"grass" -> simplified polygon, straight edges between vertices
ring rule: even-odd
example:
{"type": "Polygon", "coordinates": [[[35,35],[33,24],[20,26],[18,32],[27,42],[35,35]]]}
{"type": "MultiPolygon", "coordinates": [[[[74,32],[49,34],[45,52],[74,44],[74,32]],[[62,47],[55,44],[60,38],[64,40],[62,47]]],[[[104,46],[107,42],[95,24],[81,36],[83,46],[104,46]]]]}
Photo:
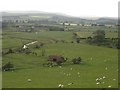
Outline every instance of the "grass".
{"type": "MultiPolygon", "coordinates": [[[[58,44],[51,44],[47,45],[44,47],[46,50],[46,56],[44,57],[29,55],[12,54],[7,56],[3,58],[4,62],[9,61],[13,62],[16,68],[18,68],[20,69],[13,72],[3,72],[3,87],[7,87],[8,88],[13,87],[18,88],[22,87],[27,88],[45,88],[43,87],[50,88],[57,88],[58,84],[60,83],[66,86],[64,87],[67,88],[88,88],[92,87],[97,88],[107,88],[110,84],[114,89],[114,87],[118,87],[117,85],[118,81],[117,68],[118,68],[117,64],[118,60],[117,55],[117,50],[115,49],[106,48],[102,47],[92,46],[88,45],[70,44],[56,43],[58,44]],[[61,54],[70,59],[61,67],[63,68],[57,67],[51,67],[53,68],[47,67],[43,67],[42,64],[43,63],[47,60],[47,56],[53,54],[61,54]],[[79,65],[73,65],[69,64],[72,58],[77,57],[80,55],[83,61],[83,64],[79,65]],[[106,76],[106,79],[102,80],[106,83],[104,84],[96,85],[96,83],[95,79],[102,76],[106,76]],[[32,79],[32,82],[27,82],[27,80],[28,78],[32,79]],[[69,83],[70,83],[73,82],[74,84],[70,86],[66,85],[69,83]],[[108,70],[104,70],[107,66],[108,70]],[[72,74],[69,76],[67,76],[67,74],[72,74]],[[77,74],[79,71],[80,75],[77,74]],[[95,52],[90,52],[91,50],[95,52]],[[112,79],[116,79],[116,81],[115,81],[112,79]],[[112,56],[109,55],[113,54],[112,55],[112,56]],[[70,69],[73,68],[72,70],[70,69]],[[91,59],[92,57],[92,61],[91,59]],[[18,76],[19,74],[19,78],[18,76]],[[49,79],[49,83],[48,81],[49,79]]],[[[36,49],[35,51],[38,53],[41,51],[36,49]]]]}
{"type": "MultiPolygon", "coordinates": [[[[77,32],[77,35],[83,38],[87,38],[88,37],[93,36],[93,32],[77,32]]],[[[106,36],[104,37],[111,38],[118,38],[118,33],[116,32],[106,32],[106,36]]]]}
{"type": "MultiPolygon", "coordinates": [[[[16,69],[17,70],[13,71],[3,72],[3,88],[57,88],[60,83],[64,85],[64,88],[108,88],[109,85],[111,85],[113,89],[118,87],[118,51],[117,49],[102,47],[85,44],[69,43],[74,40],[72,34],[72,32],[52,31],[38,32],[37,34],[33,32],[34,33],[21,32],[17,32],[13,31],[15,32],[3,32],[3,42],[2,40],[3,46],[3,50],[7,48],[16,48],[20,47],[24,44],[22,43],[27,43],[32,41],[35,40],[45,43],[44,47],[37,49],[34,48],[34,44],[33,46],[29,46],[30,49],[38,54],[38,56],[33,55],[31,54],[29,55],[17,53],[9,54],[3,57],[3,64],[7,63],[9,61],[13,63],[16,69]],[[52,67],[43,67],[43,63],[46,63],[48,59],[48,55],[56,54],[61,55],[68,58],[68,61],[63,64],[62,69],[58,66],[52,67]],[[79,65],[73,65],[71,62],[72,59],[77,57],[81,57],[83,63],[79,65]],[[101,81],[105,83],[104,84],[102,83],[99,85],[96,84],[96,78],[99,78],[105,76],[107,77],[101,81]],[[45,56],[41,56],[42,49],[43,50],[45,50],[45,56]],[[32,82],[27,82],[28,78],[32,80],[32,82]],[[63,43],[62,44],[61,40],[65,40],[67,42],[63,43]],[[68,86],[68,83],[73,83],[73,85],[68,86]],[[57,43],[55,43],[55,39],[56,40],[60,41],[57,43]],[[107,66],[107,71],[106,69],[107,66]],[[77,73],[79,72],[80,74],[77,73]],[[70,74],[69,76],[67,75],[70,74]]],[[[86,32],[78,33],[84,36],[90,35],[86,32]]],[[[111,36],[115,36],[117,35],[112,33],[108,35],[111,36]]]]}

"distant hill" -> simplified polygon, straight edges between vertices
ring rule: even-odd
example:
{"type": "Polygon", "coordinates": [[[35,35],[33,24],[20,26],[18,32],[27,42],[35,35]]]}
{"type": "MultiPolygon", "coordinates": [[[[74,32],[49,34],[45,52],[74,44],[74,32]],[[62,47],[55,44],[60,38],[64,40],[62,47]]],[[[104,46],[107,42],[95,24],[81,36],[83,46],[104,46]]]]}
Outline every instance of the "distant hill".
{"type": "Polygon", "coordinates": [[[105,17],[101,18],[97,17],[97,19],[95,19],[88,17],[89,19],[81,17],[74,17],[59,13],[50,13],[46,12],[34,11],[18,11],[20,12],[16,11],[18,12],[2,12],[2,19],[5,20],[20,19],[27,19],[38,20],[45,19],[58,22],[67,22],[74,23],[89,24],[93,23],[100,24],[117,24],[118,22],[117,18],[111,18],[105,17]]]}

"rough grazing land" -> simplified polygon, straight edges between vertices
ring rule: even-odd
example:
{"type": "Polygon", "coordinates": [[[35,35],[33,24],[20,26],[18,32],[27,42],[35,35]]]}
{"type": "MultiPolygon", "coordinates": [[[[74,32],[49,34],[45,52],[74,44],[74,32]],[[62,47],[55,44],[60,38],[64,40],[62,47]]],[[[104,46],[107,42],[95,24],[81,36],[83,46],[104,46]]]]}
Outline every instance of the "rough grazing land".
{"type": "Polygon", "coordinates": [[[85,44],[69,43],[73,40],[74,41],[72,37],[72,32],[48,32],[30,33],[14,32],[10,33],[6,32],[6,33],[3,37],[3,50],[7,51],[6,50],[6,48],[11,48],[15,49],[21,47],[24,43],[28,43],[32,41],[27,39],[31,39],[36,40],[40,43],[41,42],[45,43],[43,47],[38,49],[33,47],[35,46],[33,45],[29,46],[29,48],[33,51],[37,53],[37,56],[32,54],[27,55],[22,53],[14,53],[8,54],[3,57],[3,64],[7,63],[9,61],[13,63],[16,70],[14,71],[3,71],[3,88],[58,88],[59,83],[60,84],[64,85],[64,88],[110,88],[114,88],[118,87],[118,50],[116,49],[104,47],[88,45],[89,44],[85,44]],[[48,56],[53,54],[61,55],[63,56],[68,58],[68,59],[62,66],[46,67],[43,66],[43,63],[46,63],[48,59],[48,56]],[[71,60],[77,57],[81,57],[82,59],[82,63],[78,65],[73,64],[72,65],[71,60]],[[41,57],[42,50],[45,50],[45,55],[41,57]],[[96,80],[96,78],[101,79],[99,85],[96,80]],[[61,42],[61,40],[65,40],[65,42],[61,42]],[[14,36],[12,39],[9,37],[14,36]],[[58,40],[58,42],[57,43],[54,41],[58,40]]]}

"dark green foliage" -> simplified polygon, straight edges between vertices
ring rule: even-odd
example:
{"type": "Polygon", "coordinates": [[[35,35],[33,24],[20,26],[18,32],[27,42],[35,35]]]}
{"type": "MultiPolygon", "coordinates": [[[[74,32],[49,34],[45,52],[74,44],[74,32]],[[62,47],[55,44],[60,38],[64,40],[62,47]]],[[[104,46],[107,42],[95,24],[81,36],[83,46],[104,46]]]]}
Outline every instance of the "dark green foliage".
{"type": "Polygon", "coordinates": [[[80,38],[76,38],[76,42],[79,43],[80,43],[80,38]]]}
{"type": "Polygon", "coordinates": [[[98,30],[93,33],[94,34],[93,39],[92,41],[95,43],[99,44],[100,43],[104,42],[105,38],[105,31],[101,30],[98,30]]]}
{"type": "Polygon", "coordinates": [[[41,56],[45,56],[45,52],[46,53],[44,48],[41,53],[41,56]]]}
{"type": "Polygon", "coordinates": [[[80,64],[82,59],[80,58],[82,57],[77,57],[79,58],[75,58],[72,60],[73,64],[80,64]]]}
{"type": "Polygon", "coordinates": [[[15,53],[14,52],[11,48],[7,51],[8,52],[2,51],[2,54],[3,56],[11,53],[15,53]]]}
{"type": "Polygon", "coordinates": [[[7,53],[14,53],[14,51],[10,48],[7,53]]]}
{"type": "Polygon", "coordinates": [[[6,64],[2,66],[2,70],[4,71],[8,71],[13,70],[14,66],[11,62],[10,62],[6,63],[6,64]]]}
{"type": "Polygon", "coordinates": [[[32,53],[30,49],[25,49],[24,52],[25,54],[29,54],[32,53]]]}
{"type": "Polygon", "coordinates": [[[40,45],[35,45],[35,48],[40,48],[40,45]]]}
{"type": "Polygon", "coordinates": [[[71,43],[74,43],[74,41],[71,41],[71,43]]]}
{"type": "Polygon", "coordinates": [[[35,48],[40,48],[44,46],[44,43],[39,43],[41,44],[37,44],[36,43],[35,48]]]}
{"type": "Polygon", "coordinates": [[[49,31],[64,31],[64,28],[58,27],[51,27],[50,26],[49,31]]]}
{"type": "Polygon", "coordinates": [[[73,39],[76,39],[77,35],[78,34],[74,32],[73,35],[73,39]]]}

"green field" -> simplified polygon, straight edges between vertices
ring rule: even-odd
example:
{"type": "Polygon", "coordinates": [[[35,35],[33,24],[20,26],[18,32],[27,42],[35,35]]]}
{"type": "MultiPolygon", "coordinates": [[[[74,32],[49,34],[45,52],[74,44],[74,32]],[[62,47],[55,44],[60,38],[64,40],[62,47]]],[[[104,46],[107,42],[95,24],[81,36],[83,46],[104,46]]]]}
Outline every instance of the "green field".
{"type": "MultiPolygon", "coordinates": [[[[3,32],[3,50],[7,50],[8,48],[12,48],[14,49],[22,47],[23,44],[36,40],[39,42],[37,43],[43,42],[44,44],[43,48],[36,49],[35,50],[34,45],[29,46],[30,49],[38,54],[37,56],[31,54],[29,55],[17,53],[9,54],[5,56],[3,56],[3,64],[7,63],[9,61],[13,63],[16,69],[15,71],[3,71],[3,88],[58,88],[58,84],[63,84],[65,89],[66,88],[108,88],[109,85],[113,88],[117,88],[118,86],[118,51],[117,49],[104,47],[96,46],[85,44],[69,43],[72,41],[74,41],[73,36],[73,32],[61,31],[52,31],[38,32],[37,34],[34,32],[30,33],[24,32],[9,32],[5,31],[7,32],[3,32]],[[47,62],[49,54],[50,55],[55,55],[53,54],[61,55],[68,58],[67,62],[65,62],[62,66],[62,67],[58,66],[50,67],[45,67],[44,68],[43,63],[47,62]],[[78,65],[73,64],[72,65],[71,60],[77,57],[81,57],[82,59],[82,63],[78,65]],[[97,85],[96,82],[96,78],[102,78],[104,75],[106,78],[101,80],[101,84],[97,85]],[[41,56],[42,50],[45,50],[45,56],[41,56]],[[26,81],[29,79],[33,80],[30,82],[26,81]],[[72,85],[68,85],[69,83],[73,83],[72,85]],[[66,42],[61,42],[63,40],[66,42]],[[58,41],[57,43],[54,41],[58,41]]],[[[116,37],[116,34],[112,33],[107,35],[111,37],[111,34],[116,37]]],[[[81,35],[87,36],[89,35],[85,34],[85,33],[81,35]]]]}
{"type": "MultiPolygon", "coordinates": [[[[77,35],[82,38],[86,38],[92,36],[93,36],[93,32],[77,32],[77,35]]],[[[106,33],[105,37],[108,38],[118,38],[118,33],[116,32],[106,32],[105,35],[106,33]]]]}

